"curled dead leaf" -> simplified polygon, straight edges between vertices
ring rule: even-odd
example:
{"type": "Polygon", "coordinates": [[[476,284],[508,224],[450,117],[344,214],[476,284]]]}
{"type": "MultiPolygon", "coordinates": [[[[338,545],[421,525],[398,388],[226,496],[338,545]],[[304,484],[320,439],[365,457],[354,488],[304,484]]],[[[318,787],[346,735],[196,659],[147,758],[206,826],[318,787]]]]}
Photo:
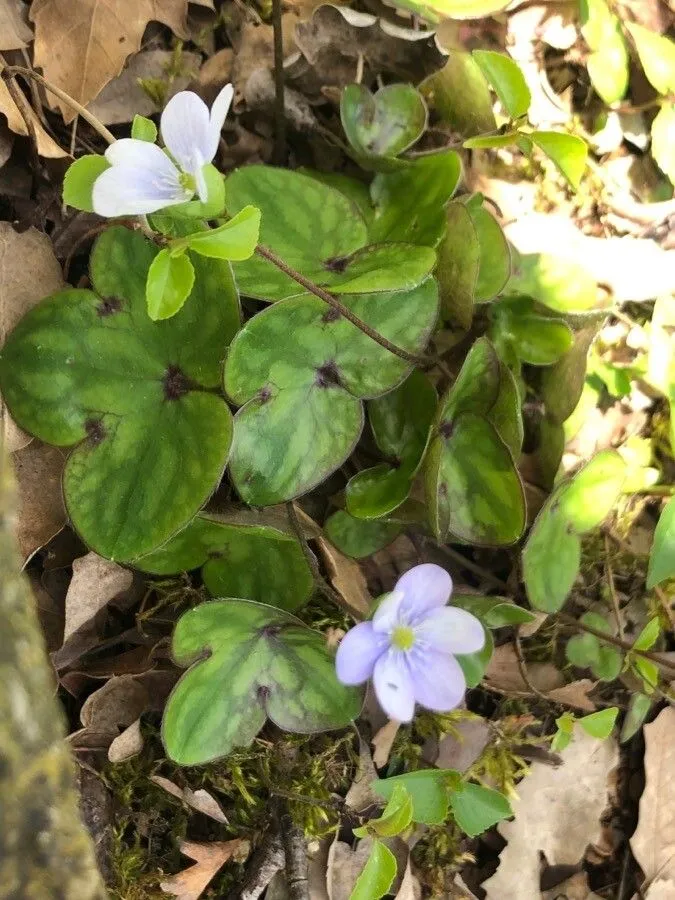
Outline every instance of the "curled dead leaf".
{"type": "Polygon", "coordinates": [[[198,900],[222,866],[233,857],[245,858],[249,848],[248,842],[241,839],[225,842],[215,842],[207,844],[188,841],[183,841],[180,846],[181,853],[194,860],[196,864],[160,883],[161,890],[181,900],[198,900]]]}
{"type": "Polygon", "coordinates": [[[152,775],[149,779],[168,793],[185,803],[191,808],[206,815],[222,824],[227,824],[228,820],[218,802],[204,788],[193,791],[188,787],[182,788],[172,781],[162,776],[152,775]]]}
{"type": "Polygon", "coordinates": [[[138,718],[130,725],[117,737],[112,741],[108,749],[108,760],[112,763],[120,763],[136,756],[142,751],[144,744],[141,728],[141,720],[138,718]]]}
{"type": "Polygon", "coordinates": [[[358,563],[344,555],[331,544],[320,536],[316,541],[321,559],[328,575],[328,579],[342,599],[345,608],[358,619],[363,619],[369,614],[371,599],[365,577],[358,563]]]}

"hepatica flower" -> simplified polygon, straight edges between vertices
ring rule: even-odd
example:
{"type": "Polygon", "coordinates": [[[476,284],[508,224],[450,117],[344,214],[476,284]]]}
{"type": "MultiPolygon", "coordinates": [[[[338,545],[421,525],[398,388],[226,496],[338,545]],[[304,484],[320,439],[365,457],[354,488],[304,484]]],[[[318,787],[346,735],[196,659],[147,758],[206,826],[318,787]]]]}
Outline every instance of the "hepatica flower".
{"type": "Polygon", "coordinates": [[[371,678],[379,703],[390,718],[402,722],[411,721],[416,703],[432,711],[448,712],[462,701],[466,688],[464,674],[454,655],[472,653],[481,649],[486,641],[483,627],[477,618],[464,610],[446,606],[452,591],[452,580],[445,570],[435,564],[423,564],[413,568],[400,578],[391,594],[384,597],[371,620],[358,624],[345,635],[338,648],[336,663],[338,679],[345,684],[353,685],[360,684],[371,678]]]}
{"type": "Polygon", "coordinates": [[[207,201],[207,187],[204,174],[204,166],[212,162],[217,150],[220,134],[233,97],[233,87],[229,83],[218,94],[210,111],[198,95],[190,91],[179,92],[169,102],[162,113],[160,125],[161,136],[171,158],[156,144],[132,138],[118,140],[107,148],[105,157],[111,166],[96,179],[93,189],[93,208],[99,215],[110,217],[125,215],[143,215],[190,200],[196,193],[202,202],[207,201]]]}

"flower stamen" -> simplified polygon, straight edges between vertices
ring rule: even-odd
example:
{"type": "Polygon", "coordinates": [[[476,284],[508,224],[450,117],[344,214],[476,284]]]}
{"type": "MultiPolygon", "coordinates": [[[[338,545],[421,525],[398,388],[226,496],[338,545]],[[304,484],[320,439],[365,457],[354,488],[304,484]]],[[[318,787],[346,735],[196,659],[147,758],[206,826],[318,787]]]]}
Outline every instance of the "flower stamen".
{"type": "Polygon", "coordinates": [[[411,649],[415,642],[415,634],[412,628],[405,626],[398,626],[393,629],[391,637],[391,644],[396,648],[403,651],[407,651],[411,649]]]}

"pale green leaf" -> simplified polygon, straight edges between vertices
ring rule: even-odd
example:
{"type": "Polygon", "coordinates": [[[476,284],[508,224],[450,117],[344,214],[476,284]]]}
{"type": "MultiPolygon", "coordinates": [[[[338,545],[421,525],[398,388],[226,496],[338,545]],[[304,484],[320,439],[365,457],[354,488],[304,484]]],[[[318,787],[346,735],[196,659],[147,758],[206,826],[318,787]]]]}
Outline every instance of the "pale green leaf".
{"type": "Polygon", "coordinates": [[[518,119],[527,114],[531,100],[531,94],[524,77],[517,63],[508,56],[498,52],[483,50],[475,50],[472,55],[485,77],[491,84],[498,96],[506,113],[513,119],[518,119]]]}
{"type": "Polygon", "coordinates": [[[196,274],[187,254],[173,255],[168,248],[164,248],[156,256],[149,268],[146,285],[146,296],[148,315],[153,321],[164,320],[172,317],[180,310],[191,292],[196,274]]]}

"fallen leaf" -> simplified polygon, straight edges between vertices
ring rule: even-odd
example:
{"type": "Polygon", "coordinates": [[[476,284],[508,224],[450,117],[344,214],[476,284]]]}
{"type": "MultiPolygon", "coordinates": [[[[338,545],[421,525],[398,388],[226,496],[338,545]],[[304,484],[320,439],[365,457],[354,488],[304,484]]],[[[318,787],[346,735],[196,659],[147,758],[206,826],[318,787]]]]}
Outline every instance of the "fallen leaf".
{"type": "Polygon", "coordinates": [[[136,114],[149,117],[160,111],[157,106],[138,82],[142,79],[155,79],[166,83],[167,87],[166,100],[170,99],[175,93],[185,89],[199,70],[201,59],[200,54],[184,52],[180,56],[180,74],[170,78],[168,74],[171,65],[175,64],[176,54],[170,51],[156,49],[140,52],[131,57],[121,74],[108,83],[88,107],[89,111],[105,125],[111,125],[131,122],[136,114]]]}
{"type": "Polygon", "coordinates": [[[62,451],[36,440],[12,455],[18,489],[19,500],[16,527],[17,540],[24,563],[62,529],[66,522],[66,514],[62,498],[61,478],[65,461],[62,451]]]}
{"type": "MultiPolygon", "coordinates": [[[[645,747],[644,761],[646,784],[640,800],[638,825],[630,841],[632,851],[645,876],[646,882],[642,890],[652,900],[652,888],[646,891],[645,886],[658,881],[675,882],[675,783],[673,776],[675,769],[675,709],[668,705],[652,723],[644,727],[645,747]]],[[[657,892],[666,889],[660,886],[657,892]]]]}
{"type": "MultiPolygon", "coordinates": [[[[25,314],[46,296],[61,289],[64,284],[62,270],[53,250],[49,237],[32,227],[22,233],[16,232],[9,222],[0,222],[0,347],[4,342],[8,334],[25,314]]],[[[11,421],[0,399],[0,418],[5,446],[10,453],[24,447],[32,440],[11,421]]],[[[2,111],[2,93],[0,89],[0,111],[2,111]]],[[[4,87],[4,82],[0,82],[0,87],[4,87]]]]}
{"type": "Polygon", "coordinates": [[[461,720],[453,725],[453,732],[444,736],[438,743],[433,759],[427,756],[427,749],[426,744],[424,750],[425,758],[432,762],[436,766],[443,769],[451,768],[463,773],[468,770],[471,766],[480,756],[490,740],[490,729],[486,720],[480,717],[461,720]]]}
{"type": "Polygon", "coordinates": [[[108,749],[108,760],[112,763],[120,763],[136,756],[142,751],[144,744],[141,728],[141,720],[138,718],[117,737],[113,740],[108,749]]]}
{"type": "Polygon", "coordinates": [[[528,774],[518,786],[517,797],[512,799],[515,820],[499,824],[498,830],[508,844],[501,853],[498,871],[481,886],[487,891],[487,900],[532,900],[539,895],[540,864],[539,853],[544,853],[550,865],[576,865],[581,859],[588,844],[595,842],[600,834],[600,818],[607,803],[608,777],[618,762],[618,747],[613,740],[598,741],[579,729],[572,742],[561,754],[562,764],[557,769],[534,760],[528,774]]]}
{"type": "Polygon", "coordinates": [[[345,608],[353,615],[360,619],[367,617],[371,604],[371,599],[365,577],[358,563],[344,555],[323,538],[319,537],[317,541],[318,549],[330,582],[343,600],[345,608]]]}
{"type": "Polygon", "coordinates": [[[210,107],[224,85],[231,81],[231,76],[234,56],[232,48],[228,47],[219,50],[205,61],[199,70],[196,83],[193,87],[210,107]]]}
{"type": "MultiPolygon", "coordinates": [[[[75,100],[85,106],[91,102],[113,78],[119,75],[128,56],[140,49],[143,33],[149,21],[158,21],[170,28],[179,38],[187,38],[186,21],[188,0],[34,0],[29,15],[35,26],[34,65],[43,70],[45,78],[64,91],[75,100]]],[[[69,106],[59,100],[58,104],[66,123],[70,123],[77,113],[69,106]]]]}
{"type": "MultiPolygon", "coordinates": [[[[37,149],[40,156],[47,158],[61,158],[67,156],[66,151],[62,149],[46,131],[27,99],[25,109],[34,129],[37,143],[37,149]]],[[[3,79],[0,83],[0,113],[6,117],[8,127],[13,133],[23,136],[29,136],[29,129],[20,110],[15,103],[3,79]]]]}
{"type": "Polygon", "coordinates": [[[92,551],[85,556],[72,561],[73,574],[65,602],[65,617],[64,642],[85,625],[90,624],[95,615],[114,598],[131,587],[133,576],[131,571],[110,560],[104,559],[92,551]]]}
{"type": "Polygon", "coordinates": [[[602,900],[599,895],[593,892],[590,888],[588,882],[588,877],[585,872],[578,872],[570,878],[552,888],[541,893],[541,900],[575,900],[602,900]]]}
{"type": "Polygon", "coordinates": [[[24,48],[33,40],[33,34],[27,22],[26,5],[18,0],[0,0],[0,52],[24,48]]]}
{"type": "Polygon", "coordinates": [[[420,900],[422,893],[420,884],[418,879],[413,875],[409,857],[406,866],[400,886],[395,896],[395,900],[420,900]]]}
{"type": "Polygon", "coordinates": [[[160,883],[161,890],[176,897],[180,900],[198,900],[211,881],[223,865],[234,856],[244,856],[244,852],[248,853],[248,842],[241,839],[236,839],[228,842],[215,842],[207,844],[185,841],[181,842],[180,849],[183,854],[194,860],[196,864],[165,881],[160,883]]]}
{"type": "Polygon", "coordinates": [[[218,802],[204,788],[193,792],[189,787],[181,788],[172,781],[162,776],[152,775],[150,780],[173,796],[185,803],[191,808],[223,824],[227,824],[228,820],[218,802]]]}
{"type": "Polygon", "coordinates": [[[393,744],[400,727],[400,723],[396,721],[391,720],[376,732],[371,742],[373,749],[373,762],[378,769],[384,768],[389,758],[393,744]]]}
{"type": "MultiPolygon", "coordinates": [[[[641,895],[646,900],[671,900],[675,895],[675,880],[659,878],[651,884],[646,894],[641,895]]],[[[637,894],[634,899],[637,900],[637,894]]]]}
{"type": "Polygon", "coordinates": [[[370,808],[382,805],[382,800],[372,790],[371,783],[378,778],[373,759],[366,743],[359,734],[359,761],[356,774],[353,782],[345,796],[345,805],[349,808],[360,813],[370,808]]]}

